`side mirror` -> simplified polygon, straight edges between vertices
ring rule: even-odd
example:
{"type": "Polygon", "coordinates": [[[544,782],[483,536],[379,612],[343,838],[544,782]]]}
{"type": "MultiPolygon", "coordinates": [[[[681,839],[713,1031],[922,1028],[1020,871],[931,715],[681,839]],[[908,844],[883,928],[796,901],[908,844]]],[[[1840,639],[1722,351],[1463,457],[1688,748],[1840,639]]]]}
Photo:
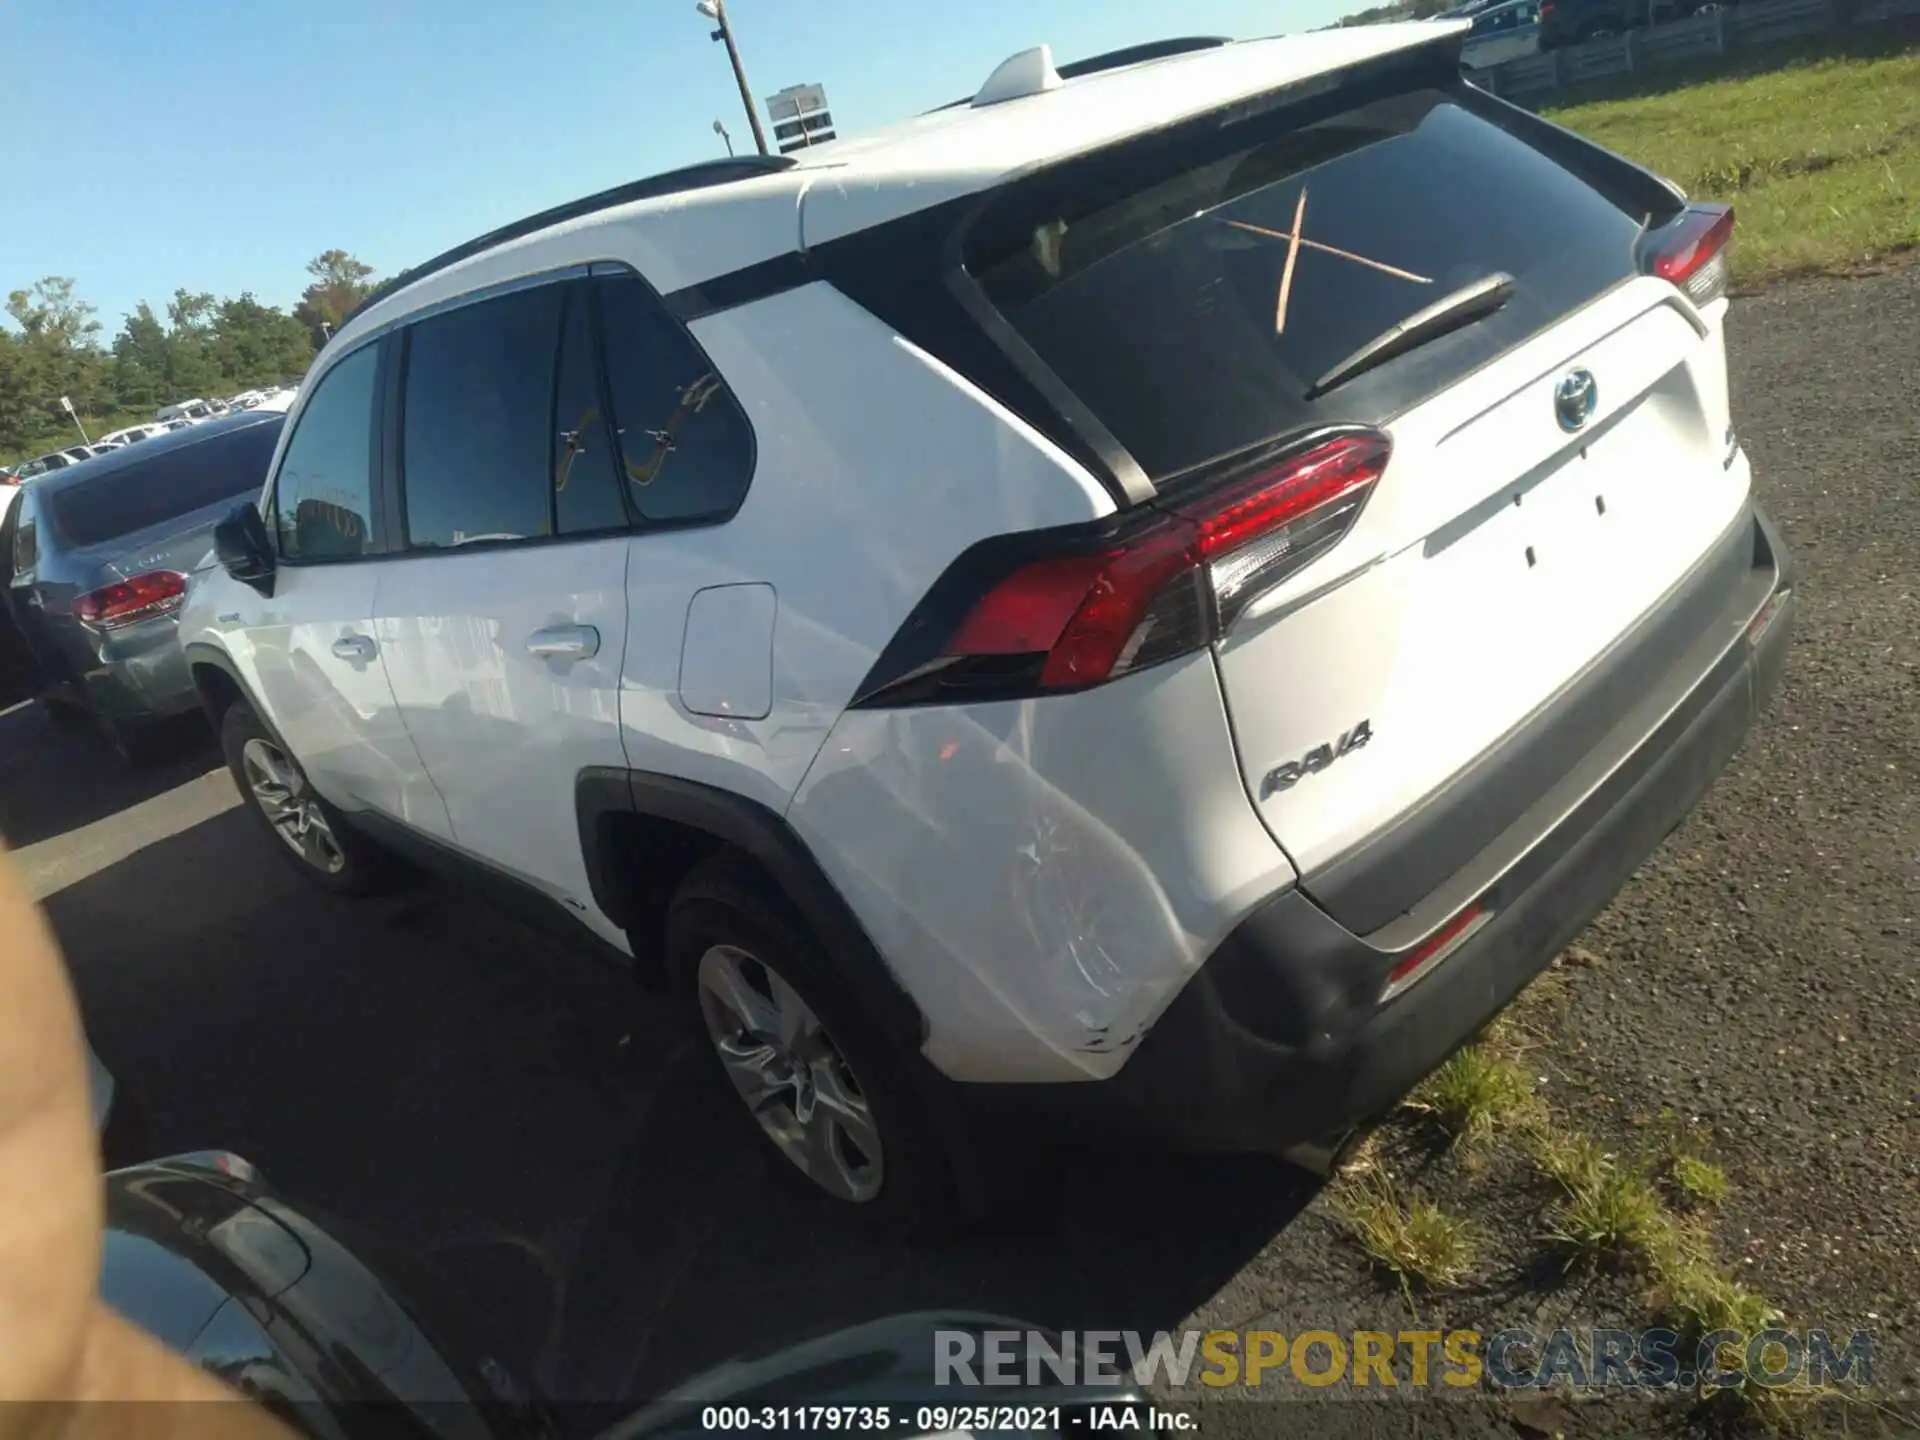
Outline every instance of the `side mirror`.
{"type": "Polygon", "coordinates": [[[272,596],[274,588],[275,556],[257,506],[251,502],[244,502],[236,506],[215,528],[213,536],[216,558],[231,577],[254,588],[264,595],[272,596]]]}

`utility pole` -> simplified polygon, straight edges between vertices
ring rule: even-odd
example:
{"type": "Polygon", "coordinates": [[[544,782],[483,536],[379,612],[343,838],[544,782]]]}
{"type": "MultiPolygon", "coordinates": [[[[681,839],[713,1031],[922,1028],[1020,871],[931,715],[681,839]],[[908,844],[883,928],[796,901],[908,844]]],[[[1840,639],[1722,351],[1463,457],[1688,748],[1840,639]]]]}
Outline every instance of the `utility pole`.
{"type": "Polygon", "coordinates": [[[758,153],[764,156],[768,151],[760,120],[754,104],[737,45],[727,17],[724,0],[697,0],[696,7],[698,12],[715,23],[717,27],[711,38],[725,44],[743,104],[746,110],[758,153]]]}
{"type": "Polygon", "coordinates": [[[68,396],[62,395],[59,399],[61,406],[72,420],[80,434],[83,443],[91,443],[84,427],[80,420],[76,410],[68,396]]]}

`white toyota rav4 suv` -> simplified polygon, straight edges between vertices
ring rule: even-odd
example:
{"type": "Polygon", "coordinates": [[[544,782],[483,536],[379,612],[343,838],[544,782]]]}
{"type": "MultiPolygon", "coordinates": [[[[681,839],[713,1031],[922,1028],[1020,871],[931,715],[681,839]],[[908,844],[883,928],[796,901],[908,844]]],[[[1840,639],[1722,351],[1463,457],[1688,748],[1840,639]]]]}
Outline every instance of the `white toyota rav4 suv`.
{"type": "Polygon", "coordinates": [[[1791,621],[1788,558],[1756,504],[1730,419],[1723,335],[1729,213],[1461,81],[1459,26],[1409,23],[1241,43],[1173,42],[1056,70],[1044,48],[1014,57],[968,102],[796,157],[724,161],[623,187],[508,227],[403,274],[342,325],[301,387],[259,503],[231,516],[183,606],[180,636],[238,782],[275,846],[328,888],[364,888],[390,851],[470,876],[674,987],[754,1120],[800,1175],[870,1212],[912,1211],[969,1191],[982,1138],[1037,1116],[1201,1146],[1311,1153],[1386,1107],[1501,1009],[1611,896],[1727,763],[1777,671],[1791,621]]]}

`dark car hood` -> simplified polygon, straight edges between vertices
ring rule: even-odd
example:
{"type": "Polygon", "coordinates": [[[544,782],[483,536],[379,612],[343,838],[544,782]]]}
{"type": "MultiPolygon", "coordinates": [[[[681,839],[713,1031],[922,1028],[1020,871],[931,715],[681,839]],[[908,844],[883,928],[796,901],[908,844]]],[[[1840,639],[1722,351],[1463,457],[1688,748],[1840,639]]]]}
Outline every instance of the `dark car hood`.
{"type": "Polygon", "coordinates": [[[185,1352],[230,1301],[243,1309],[285,1361],[327,1406],[397,1405],[415,1413],[421,1433],[543,1435],[556,1433],[550,1416],[512,1372],[454,1321],[427,1279],[410,1275],[406,1286],[370,1243],[276,1195],[234,1156],[212,1155],[167,1159],[112,1172],[105,1177],[107,1225],[101,1286],[106,1302],[177,1350],[185,1352]]]}

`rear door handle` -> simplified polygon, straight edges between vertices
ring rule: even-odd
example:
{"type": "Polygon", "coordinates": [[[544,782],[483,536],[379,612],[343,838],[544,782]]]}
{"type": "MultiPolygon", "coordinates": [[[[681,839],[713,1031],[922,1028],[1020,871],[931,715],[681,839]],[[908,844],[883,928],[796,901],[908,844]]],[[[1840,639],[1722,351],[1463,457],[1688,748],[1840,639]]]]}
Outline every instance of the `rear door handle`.
{"type": "Polygon", "coordinates": [[[364,662],[373,659],[378,647],[373,639],[360,635],[345,635],[334,641],[331,647],[333,655],[343,660],[364,662]]]}
{"type": "Polygon", "coordinates": [[[530,635],[526,642],[527,653],[537,658],[579,660],[591,658],[597,654],[600,644],[600,635],[596,628],[590,625],[566,624],[543,628],[530,635]]]}

